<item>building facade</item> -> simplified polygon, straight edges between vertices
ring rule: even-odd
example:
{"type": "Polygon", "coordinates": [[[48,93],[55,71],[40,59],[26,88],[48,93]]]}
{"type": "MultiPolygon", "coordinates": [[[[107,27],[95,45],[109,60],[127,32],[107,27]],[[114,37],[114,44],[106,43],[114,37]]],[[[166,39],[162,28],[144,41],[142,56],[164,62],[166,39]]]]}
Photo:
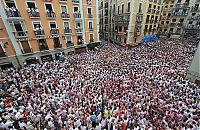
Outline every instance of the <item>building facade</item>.
{"type": "Polygon", "coordinates": [[[185,38],[193,38],[198,39],[200,35],[200,0],[192,0],[190,4],[190,8],[191,6],[189,14],[187,18],[187,21],[185,22],[183,36],[185,38]]]}
{"type": "Polygon", "coordinates": [[[98,7],[99,11],[99,35],[101,40],[109,41],[108,40],[108,34],[109,36],[108,32],[109,34],[108,27],[109,23],[108,22],[109,17],[108,13],[110,1],[108,0],[99,0],[99,9],[98,7]]]}
{"type": "Polygon", "coordinates": [[[98,25],[98,1],[96,0],[33,0],[0,0],[0,13],[1,17],[0,26],[0,40],[1,46],[0,50],[1,55],[0,66],[4,66],[5,64],[9,64],[17,67],[34,62],[39,61],[45,61],[49,60],[58,59],[60,55],[75,52],[79,53],[85,50],[87,44],[99,41],[98,30],[99,30],[98,25]]]}
{"type": "Polygon", "coordinates": [[[195,39],[199,36],[200,30],[200,22],[199,24],[200,18],[200,8],[199,3],[200,5],[200,0],[164,0],[160,23],[159,26],[159,36],[163,37],[178,38],[182,38],[180,39],[187,38],[195,38],[195,39]]]}
{"type": "MultiPolygon", "coordinates": [[[[124,46],[126,44],[131,44],[140,43],[143,36],[148,35],[156,34],[158,28],[161,10],[162,1],[158,0],[110,0],[108,3],[109,14],[108,17],[108,23],[110,24],[107,24],[107,18],[103,17],[105,19],[100,22],[100,26],[104,27],[102,32],[102,35],[106,35],[106,39],[108,36],[109,41],[114,42],[120,44],[124,46]]],[[[103,8],[105,13],[107,12],[105,8],[103,8]]],[[[105,3],[105,0],[101,1],[105,3]]]]}

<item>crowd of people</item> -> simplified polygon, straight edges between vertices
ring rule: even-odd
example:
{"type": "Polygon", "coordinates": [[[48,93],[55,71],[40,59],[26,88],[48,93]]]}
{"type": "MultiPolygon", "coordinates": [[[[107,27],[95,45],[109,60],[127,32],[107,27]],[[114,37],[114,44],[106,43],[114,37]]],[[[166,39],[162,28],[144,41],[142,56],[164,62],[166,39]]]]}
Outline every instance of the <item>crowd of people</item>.
{"type": "Polygon", "coordinates": [[[185,79],[186,71],[197,47],[192,43],[181,43],[178,41],[162,41],[159,43],[150,43],[147,45],[136,47],[129,50],[117,47],[112,44],[106,44],[97,50],[79,54],[67,55],[64,61],[56,61],[34,64],[21,69],[16,69],[12,68],[1,72],[1,78],[7,81],[8,87],[4,90],[7,95],[0,97],[0,129],[11,130],[32,130],[36,129],[41,130],[130,130],[200,130],[200,104],[199,100],[200,96],[200,88],[195,84],[185,79]]]}

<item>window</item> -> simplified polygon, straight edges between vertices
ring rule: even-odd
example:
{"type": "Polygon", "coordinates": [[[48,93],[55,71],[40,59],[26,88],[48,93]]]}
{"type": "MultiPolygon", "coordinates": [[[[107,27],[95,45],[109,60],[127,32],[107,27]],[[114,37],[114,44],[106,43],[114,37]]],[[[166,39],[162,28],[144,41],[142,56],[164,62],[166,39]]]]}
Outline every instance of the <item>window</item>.
{"type": "Polygon", "coordinates": [[[90,41],[93,40],[94,40],[93,35],[94,34],[90,34],[90,41]]]}
{"type": "Polygon", "coordinates": [[[78,7],[74,7],[74,12],[79,12],[79,8],[78,7]]]}
{"type": "Polygon", "coordinates": [[[193,22],[194,21],[189,21],[189,24],[192,24],[193,22]]]}
{"type": "Polygon", "coordinates": [[[41,29],[42,27],[40,22],[33,22],[33,25],[34,29],[38,28],[36,29],[41,29]]]}
{"type": "Polygon", "coordinates": [[[50,4],[45,4],[46,10],[47,11],[51,12],[52,11],[53,11],[52,5],[50,4]]]}
{"type": "Polygon", "coordinates": [[[61,13],[67,13],[67,7],[65,6],[61,6],[61,13]]]}
{"type": "Polygon", "coordinates": [[[180,22],[184,22],[184,19],[180,19],[180,22]]]}
{"type": "Polygon", "coordinates": [[[28,9],[29,8],[34,8],[35,10],[36,7],[34,2],[27,2],[28,9]]]}
{"type": "Polygon", "coordinates": [[[130,12],[130,3],[129,1],[128,6],[127,12],[130,12]]]}
{"type": "Polygon", "coordinates": [[[197,13],[192,13],[192,16],[195,16],[196,14],[197,13]]]}
{"type": "Polygon", "coordinates": [[[0,57],[5,57],[6,56],[2,46],[2,42],[0,42],[1,43],[0,46],[0,57]]]}
{"type": "Polygon", "coordinates": [[[172,19],[172,22],[176,22],[176,19],[172,19]]]}
{"type": "Polygon", "coordinates": [[[80,22],[76,22],[75,24],[75,28],[81,28],[81,23],[80,22]]]}
{"type": "Polygon", "coordinates": [[[57,28],[56,23],[57,22],[51,22],[49,23],[50,27],[51,28],[57,28]]]}
{"type": "Polygon", "coordinates": [[[139,3],[139,11],[141,14],[142,10],[142,3],[139,3]]]}
{"type": "Polygon", "coordinates": [[[89,28],[92,29],[93,27],[93,23],[91,22],[89,22],[89,28]]]}
{"type": "Polygon", "coordinates": [[[91,8],[87,8],[87,12],[88,14],[92,14],[92,9],[91,8]]]}
{"type": "Polygon", "coordinates": [[[170,28],[170,32],[173,32],[173,28],[170,28]]]}
{"type": "Polygon", "coordinates": [[[69,23],[70,22],[64,22],[64,27],[65,29],[69,29],[70,28],[69,23]]]}
{"type": "Polygon", "coordinates": [[[115,13],[115,3],[113,6],[113,10],[115,13]]]}
{"type": "Polygon", "coordinates": [[[120,12],[124,13],[124,4],[122,4],[122,11],[120,12]]]}
{"type": "Polygon", "coordinates": [[[119,15],[120,7],[120,6],[118,6],[118,13],[119,15]]]}
{"type": "Polygon", "coordinates": [[[65,38],[67,43],[72,43],[71,38],[70,34],[69,36],[68,34],[65,38]]]}
{"type": "Polygon", "coordinates": [[[153,5],[149,4],[149,8],[153,7],[151,6],[153,5]]]}
{"type": "Polygon", "coordinates": [[[162,21],[161,24],[164,24],[164,21],[162,21]]]}

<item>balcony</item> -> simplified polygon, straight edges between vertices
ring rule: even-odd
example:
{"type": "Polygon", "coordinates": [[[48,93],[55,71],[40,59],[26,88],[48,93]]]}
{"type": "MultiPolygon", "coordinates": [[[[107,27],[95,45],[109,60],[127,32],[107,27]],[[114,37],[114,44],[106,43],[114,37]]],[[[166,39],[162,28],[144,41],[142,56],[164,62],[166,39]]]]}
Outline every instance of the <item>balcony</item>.
{"type": "Polygon", "coordinates": [[[148,8],[148,11],[146,12],[151,13],[151,8],[148,8]]]}
{"type": "Polygon", "coordinates": [[[14,10],[16,11],[13,11],[13,8],[8,8],[4,11],[6,11],[7,17],[21,17],[21,15],[19,11],[17,11],[19,10],[15,8],[14,10]]]}
{"type": "Polygon", "coordinates": [[[154,24],[157,24],[158,22],[158,20],[154,20],[154,24]]]}
{"type": "Polygon", "coordinates": [[[4,52],[0,52],[0,57],[6,57],[6,53],[4,52]]]}
{"type": "Polygon", "coordinates": [[[72,33],[72,30],[68,28],[65,28],[64,31],[65,35],[66,34],[72,33]]]}
{"type": "Polygon", "coordinates": [[[81,14],[82,13],[78,12],[73,14],[74,18],[81,18],[81,14]]]}
{"type": "Polygon", "coordinates": [[[185,29],[191,29],[196,30],[200,30],[200,25],[196,25],[188,24],[185,26],[185,29]]]}
{"type": "Polygon", "coordinates": [[[92,14],[88,14],[88,18],[93,18],[93,15],[92,14]]]}
{"type": "Polygon", "coordinates": [[[151,13],[153,14],[156,13],[156,9],[151,9],[151,13]]]}
{"type": "Polygon", "coordinates": [[[82,28],[76,28],[75,31],[76,29],[76,33],[82,33],[83,32],[82,28]]]}
{"type": "Polygon", "coordinates": [[[58,43],[54,43],[54,48],[62,48],[62,44],[58,43]]]}
{"type": "Polygon", "coordinates": [[[175,6],[175,8],[189,8],[189,3],[186,2],[182,4],[181,3],[177,3],[175,6]]]}
{"type": "Polygon", "coordinates": [[[192,6],[191,11],[192,12],[200,12],[200,9],[192,6]]]}
{"type": "Polygon", "coordinates": [[[188,12],[175,12],[171,15],[176,16],[187,16],[188,14],[188,12]]]}
{"type": "Polygon", "coordinates": [[[159,10],[156,10],[156,15],[157,15],[161,12],[159,10]]]}
{"type": "Polygon", "coordinates": [[[92,0],[87,0],[87,4],[90,5],[92,5],[92,0]]]}
{"type": "Polygon", "coordinates": [[[90,43],[94,42],[94,39],[90,39],[90,43]]]}
{"type": "Polygon", "coordinates": [[[40,51],[50,50],[49,49],[49,48],[46,43],[39,46],[40,51]]]}
{"type": "Polygon", "coordinates": [[[20,38],[29,37],[27,35],[27,31],[16,31],[18,32],[13,32],[16,38],[20,38]]]}
{"type": "Polygon", "coordinates": [[[163,20],[167,19],[167,16],[161,16],[162,21],[163,20]]]}
{"type": "Polygon", "coordinates": [[[22,52],[24,54],[28,53],[32,53],[33,52],[32,48],[25,48],[27,49],[23,49],[22,52]]]}
{"type": "Polygon", "coordinates": [[[59,2],[67,2],[67,0],[59,0],[59,2]]]}
{"type": "Polygon", "coordinates": [[[88,28],[89,31],[94,31],[94,28],[88,28]]]}
{"type": "Polygon", "coordinates": [[[68,47],[74,47],[74,44],[71,42],[67,42],[66,45],[68,47]]]}
{"type": "Polygon", "coordinates": [[[169,7],[168,9],[168,13],[169,12],[173,11],[173,8],[169,7]]]}
{"type": "Polygon", "coordinates": [[[46,12],[46,17],[49,18],[56,18],[56,14],[55,13],[51,11],[52,12],[46,12]]]}
{"type": "Polygon", "coordinates": [[[46,35],[45,34],[44,30],[42,30],[38,29],[40,30],[35,30],[34,32],[37,38],[38,37],[46,35]]]}
{"type": "Polygon", "coordinates": [[[200,20],[200,15],[196,16],[190,16],[189,19],[194,20],[200,20]]]}
{"type": "Polygon", "coordinates": [[[177,23],[178,28],[179,27],[182,27],[183,25],[183,23],[177,23]]]}
{"type": "Polygon", "coordinates": [[[51,35],[59,35],[59,29],[53,28],[50,30],[51,35]]]}
{"type": "Polygon", "coordinates": [[[81,2],[78,0],[72,0],[73,4],[74,2],[75,4],[81,2]]]}
{"type": "Polygon", "coordinates": [[[150,20],[150,24],[154,23],[154,20],[150,20]]]}
{"type": "Polygon", "coordinates": [[[176,23],[174,22],[169,24],[171,25],[169,26],[175,27],[176,25],[176,23]]]}
{"type": "Polygon", "coordinates": [[[70,18],[70,15],[66,12],[62,12],[61,15],[62,18],[70,18]]]}
{"type": "Polygon", "coordinates": [[[39,18],[40,17],[39,10],[36,8],[28,8],[27,11],[29,15],[30,18],[39,18]]]}
{"type": "Polygon", "coordinates": [[[78,45],[83,45],[84,43],[83,39],[78,39],[77,44],[78,45]]]}

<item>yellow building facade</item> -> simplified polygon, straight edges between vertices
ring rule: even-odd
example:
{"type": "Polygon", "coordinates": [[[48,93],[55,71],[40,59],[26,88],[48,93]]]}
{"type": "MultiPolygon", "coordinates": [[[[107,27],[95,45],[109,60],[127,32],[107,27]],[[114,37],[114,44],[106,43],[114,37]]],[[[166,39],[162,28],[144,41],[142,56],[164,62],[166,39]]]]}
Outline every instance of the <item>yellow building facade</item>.
{"type": "Polygon", "coordinates": [[[158,0],[115,0],[111,2],[116,3],[112,6],[110,7],[114,8],[114,15],[113,19],[114,23],[111,28],[112,28],[110,38],[113,42],[121,44],[124,46],[126,44],[136,44],[140,43],[143,36],[148,35],[152,35],[157,34],[157,30],[158,28],[161,11],[162,3],[162,1],[158,0]]]}
{"type": "Polygon", "coordinates": [[[2,54],[0,61],[3,67],[4,63],[13,65],[16,67],[23,66],[24,64],[28,64],[39,61],[46,61],[51,60],[58,59],[60,55],[74,52],[78,53],[84,51],[87,45],[99,41],[98,31],[98,1],[96,0],[30,0],[1,0],[0,5],[1,25],[3,29],[0,30],[0,37],[0,41],[3,46],[2,47],[6,55],[4,57],[2,54]],[[12,59],[17,57],[18,61],[15,63],[12,59]],[[7,41],[4,40],[8,37],[7,41]],[[16,64],[20,62],[20,65],[16,64]]]}

